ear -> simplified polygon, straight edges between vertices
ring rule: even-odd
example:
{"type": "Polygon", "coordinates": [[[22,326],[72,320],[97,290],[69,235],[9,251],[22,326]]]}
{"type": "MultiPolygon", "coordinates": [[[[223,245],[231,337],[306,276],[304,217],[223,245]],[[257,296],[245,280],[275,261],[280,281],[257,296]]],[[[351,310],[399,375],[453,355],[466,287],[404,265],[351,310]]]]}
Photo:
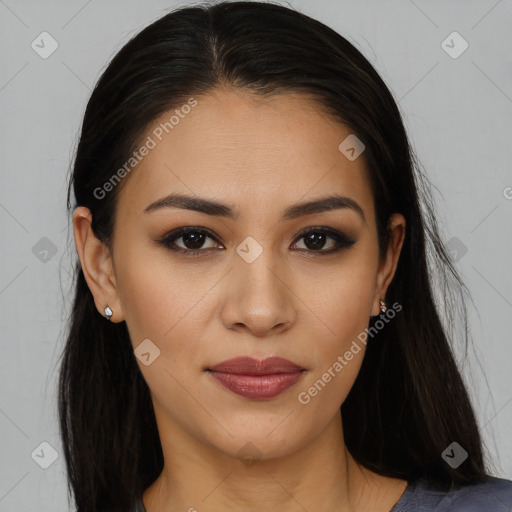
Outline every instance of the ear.
{"type": "Polygon", "coordinates": [[[405,237],[405,232],[406,222],[404,216],[398,213],[395,213],[389,217],[387,229],[389,233],[389,241],[385,257],[380,261],[376,282],[376,287],[372,311],[371,315],[376,315],[380,314],[380,298],[385,299],[387,290],[395,274],[398,261],[405,237]]]}
{"type": "Polygon", "coordinates": [[[119,322],[124,319],[121,305],[118,294],[116,278],[110,249],[95,236],[91,226],[92,216],[88,208],[80,206],[73,211],[73,228],[76,247],[87,284],[93,296],[96,307],[101,315],[105,317],[104,308],[108,305],[113,313],[111,322],[119,322]]]}

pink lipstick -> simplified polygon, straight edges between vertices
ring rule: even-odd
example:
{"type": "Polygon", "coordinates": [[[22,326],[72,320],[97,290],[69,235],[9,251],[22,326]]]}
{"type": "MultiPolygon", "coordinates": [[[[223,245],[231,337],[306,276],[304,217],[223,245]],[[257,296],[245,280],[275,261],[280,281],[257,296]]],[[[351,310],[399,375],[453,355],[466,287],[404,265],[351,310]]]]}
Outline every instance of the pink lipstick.
{"type": "Polygon", "coordinates": [[[244,397],[258,400],[272,398],[282,393],[294,385],[301,377],[305,370],[291,361],[278,357],[269,357],[261,361],[248,357],[239,357],[232,359],[226,360],[206,370],[224,387],[237,394],[244,397]]]}

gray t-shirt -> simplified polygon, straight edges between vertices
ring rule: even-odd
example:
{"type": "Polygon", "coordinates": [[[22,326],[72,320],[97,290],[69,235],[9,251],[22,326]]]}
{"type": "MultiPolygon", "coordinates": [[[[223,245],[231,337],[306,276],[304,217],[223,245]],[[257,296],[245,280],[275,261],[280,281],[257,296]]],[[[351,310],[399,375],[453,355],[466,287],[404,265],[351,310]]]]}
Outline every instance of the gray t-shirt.
{"type": "MultiPolygon", "coordinates": [[[[486,482],[479,484],[465,486],[455,491],[442,492],[431,489],[421,480],[415,483],[409,483],[399,500],[393,507],[390,512],[512,512],[512,481],[489,476],[486,482]]],[[[146,512],[141,499],[140,498],[131,512],[146,512]]]]}
{"type": "Polygon", "coordinates": [[[431,489],[421,480],[415,483],[410,483],[397,503],[393,507],[390,512],[512,512],[512,481],[489,476],[487,481],[479,484],[465,486],[453,491],[444,492],[431,489]]]}

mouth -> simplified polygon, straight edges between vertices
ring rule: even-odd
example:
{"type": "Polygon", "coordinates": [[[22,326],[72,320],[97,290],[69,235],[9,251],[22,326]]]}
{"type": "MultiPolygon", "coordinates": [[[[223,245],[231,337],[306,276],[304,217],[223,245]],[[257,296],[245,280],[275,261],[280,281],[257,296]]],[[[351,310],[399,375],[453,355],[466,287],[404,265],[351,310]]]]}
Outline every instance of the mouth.
{"type": "Polygon", "coordinates": [[[281,394],[296,384],[307,370],[286,359],[275,357],[270,357],[261,361],[248,357],[240,357],[224,361],[205,370],[226,389],[240,396],[256,400],[271,399],[281,394]]]}

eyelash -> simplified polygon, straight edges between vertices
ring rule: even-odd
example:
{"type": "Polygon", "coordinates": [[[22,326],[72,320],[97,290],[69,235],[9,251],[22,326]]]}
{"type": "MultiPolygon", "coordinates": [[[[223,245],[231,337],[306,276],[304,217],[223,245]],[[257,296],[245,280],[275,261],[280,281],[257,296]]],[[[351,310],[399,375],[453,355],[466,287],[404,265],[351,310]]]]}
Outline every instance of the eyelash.
{"type": "MultiPolygon", "coordinates": [[[[217,250],[212,248],[204,249],[184,249],[173,244],[174,241],[180,238],[187,233],[197,233],[206,235],[219,243],[215,236],[209,231],[199,227],[188,226],[180,228],[164,236],[156,242],[174,252],[184,254],[188,256],[199,256],[211,250],[217,250]]],[[[356,242],[353,238],[343,233],[333,229],[321,226],[309,228],[301,233],[295,240],[293,244],[297,243],[301,239],[312,233],[322,233],[333,239],[337,242],[338,246],[333,249],[316,251],[305,249],[299,249],[299,251],[305,251],[317,255],[322,255],[333,254],[351,246],[356,242]]]]}

